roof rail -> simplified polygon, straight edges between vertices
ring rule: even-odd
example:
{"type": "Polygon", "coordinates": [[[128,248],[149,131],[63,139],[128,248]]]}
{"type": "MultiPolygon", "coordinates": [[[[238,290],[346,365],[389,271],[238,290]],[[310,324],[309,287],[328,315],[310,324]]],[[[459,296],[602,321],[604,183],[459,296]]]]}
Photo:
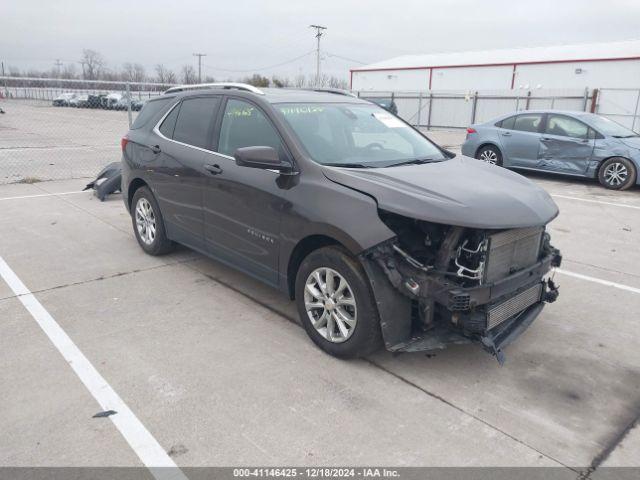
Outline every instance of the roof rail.
{"type": "Polygon", "coordinates": [[[165,91],[164,94],[175,93],[191,90],[206,89],[236,89],[251,92],[257,94],[264,95],[263,91],[256,87],[245,83],[221,82],[209,83],[199,84],[183,85],[172,87],[165,91]]]}
{"type": "Polygon", "coordinates": [[[312,88],[311,90],[316,92],[320,92],[329,93],[347,96],[354,97],[358,98],[357,97],[357,96],[349,91],[341,89],[333,88],[312,88]]]}

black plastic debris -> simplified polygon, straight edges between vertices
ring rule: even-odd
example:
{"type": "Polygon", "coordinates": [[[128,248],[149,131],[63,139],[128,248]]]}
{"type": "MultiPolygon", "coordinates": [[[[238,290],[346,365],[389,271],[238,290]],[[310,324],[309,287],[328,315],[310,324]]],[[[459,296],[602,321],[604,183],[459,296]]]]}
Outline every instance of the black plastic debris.
{"type": "Polygon", "coordinates": [[[93,415],[93,418],[103,418],[108,417],[112,415],[117,414],[117,412],[113,410],[105,410],[107,411],[103,411],[96,413],[97,414],[93,415]]]}
{"type": "Polygon", "coordinates": [[[86,185],[86,187],[82,190],[94,189],[94,195],[97,196],[102,202],[110,194],[121,191],[121,162],[113,162],[102,169],[97,176],[95,180],[86,185]]]}

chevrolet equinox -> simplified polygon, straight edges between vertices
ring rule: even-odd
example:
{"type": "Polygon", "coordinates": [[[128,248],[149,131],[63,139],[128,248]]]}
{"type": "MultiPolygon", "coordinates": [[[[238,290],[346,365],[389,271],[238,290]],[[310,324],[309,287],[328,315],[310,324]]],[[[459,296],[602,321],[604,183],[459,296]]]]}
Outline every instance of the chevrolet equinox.
{"type": "Polygon", "coordinates": [[[453,343],[476,343],[503,362],[503,349],[531,324],[546,303],[556,300],[558,290],[547,273],[562,260],[558,250],[552,247],[545,226],[558,215],[558,208],[546,192],[519,174],[442,149],[402,120],[378,106],[342,92],[283,89],[260,89],[240,83],[175,87],[147,103],[122,141],[123,162],[122,189],[138,243],[148,255],[167,254],[176,242],[221,261],[287,293],[295,301],[301,322],[309,336],[323,350],[342,359],[367,355],[383,344],[388,350],[408,352],[439,349],[453,343]]]}

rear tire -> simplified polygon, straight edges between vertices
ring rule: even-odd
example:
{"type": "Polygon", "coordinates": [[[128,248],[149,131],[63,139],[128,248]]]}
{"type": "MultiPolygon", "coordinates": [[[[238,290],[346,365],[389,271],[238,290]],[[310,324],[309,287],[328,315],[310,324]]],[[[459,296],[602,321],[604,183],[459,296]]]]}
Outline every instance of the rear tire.
{"type": "Polygon", "coordinates": [[[621,157],[614,157],[606,160],[601,166],[598,172],[598,180],[605,188],[615,190],[625,190],[636,184],[637,173],[635,165],[628,159],[621,157]]]}
{"type": "Polygon", "coordinates": [[[131,205],[131,214],[134,233],[139,244],[146,253],[156,256],[168,253],[174,248],[174,243],[167,238],[163,219],[157,201],[149,188],[144,186],[135,191],[131,205]]]}
{"type": "Polygon", "coordinates": [[[478,149],[476,154],[476,158],[485,162],[500,166],[502,166],[502,155],[500,150],[496,147],[492,145],[485,145],[478,149]]]}
{"type": "Polygon", "coordinates": [[[332,246],[315,250],[306,257],[301,264],[296,275],[295,293],[297,309],[303,326],[313,342],[326,353],[339,358],[356,358],[366,356],[379,348],[382,342],[379,316],[367,276],[359,262],[343,248],[332,246]]]}

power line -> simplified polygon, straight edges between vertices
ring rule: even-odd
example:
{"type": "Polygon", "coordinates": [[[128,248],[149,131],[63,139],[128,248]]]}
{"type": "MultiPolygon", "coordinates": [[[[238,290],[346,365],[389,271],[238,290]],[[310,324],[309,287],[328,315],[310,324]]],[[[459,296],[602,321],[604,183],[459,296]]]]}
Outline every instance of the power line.
{"type": "Polygon", "coordinates": [[[333,57],[341,59],[346,61],[353,62],[364,65],[368,63],[369,62],[364,62],[350,58],[342,56],[328,52],[325,53],[330,57],[333,57]]]}
{"type": "Polygon", "coordinates": [[[301,55],[288,60],[284,61],[280,63],[258,68],[246,69],[239,70],[222,68],[205,65],[205,69],[209,69],[215,71],[219,71],[235,73],[245,73],[261,71],[270,69],[285,65],[294,62],[303,58],[313,53],[316,50],[311,50],[301,55]]]}
{"type": "Polygon", "coordinates": [[[200,53],[194,53],[193,56],[197,56],[198,58],[198,83],[201,83],[202,81],[201,77],[202,63],[202,57],[206,56],[206,54],[200,53]]]}
{"type": "Polygon", "coordinates": [[[317,25],[311,25],[308,27],[316,29],[316,34],[315,36],[317,40],[316,55],[316,86],[319,86],[320,82],[321,59],[320,58],[320,40],[324,33],[323,31],[328,28],[323,26],[317,25]]]}

